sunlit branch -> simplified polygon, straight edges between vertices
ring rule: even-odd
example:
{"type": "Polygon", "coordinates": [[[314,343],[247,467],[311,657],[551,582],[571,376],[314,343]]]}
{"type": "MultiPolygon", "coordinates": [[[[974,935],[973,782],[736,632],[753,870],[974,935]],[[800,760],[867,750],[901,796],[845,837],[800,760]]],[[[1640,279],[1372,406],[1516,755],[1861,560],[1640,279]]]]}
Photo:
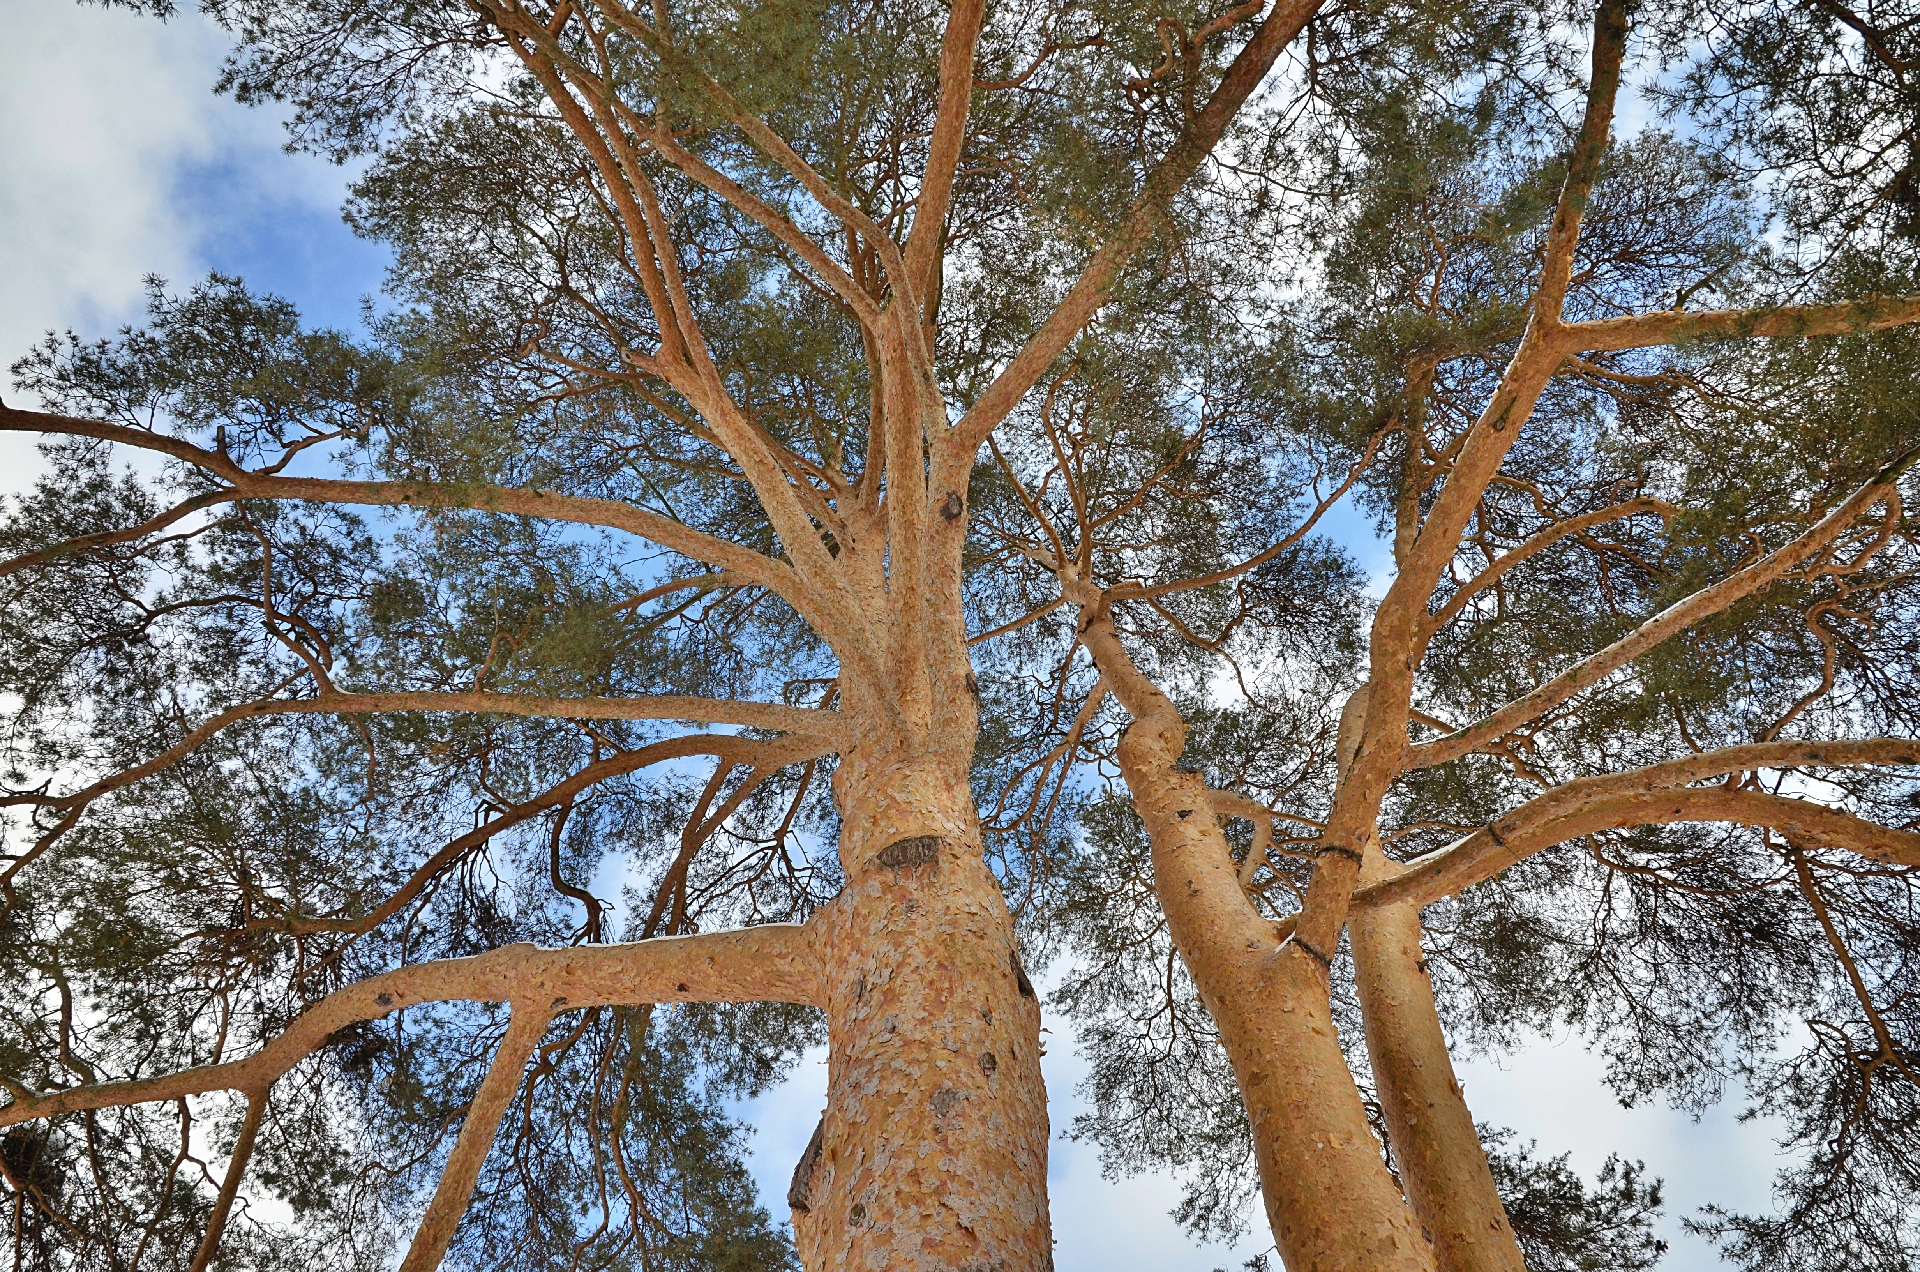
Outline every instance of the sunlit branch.
{"type": "MultiPolygon", "coordinates": [[[[664,291],[665,314],[679,331],[678,363],[654,361],[653,367],[703,414],[722,448],[738,463],[786,548],[810,604],[801,610],[846,662],[863,670],[868,636],[852,607],[845,603],[842,582],[800,498],[762,433],[752,426],[727,389],[707,349],[672,247],[671,232],[650,181],[625,133],[613,97],[604,82],[566,55],[545,28],[510,4],[490,4],[490,11],[524,37],[514,50],[535,73],[582,142],[598,153],[604,152],[620,179],[619,188],[630,194],[643,226],[629,229],[637,244],[652,243],[664,291]],[[567,78],[579,83],[599,125],[597,131],[566,87],[567,78]]],[[[618,5],[601,9],[624,27],[646,27],[618,5]]],[[[731,570],[731,564],[709,556],[704,558],[731,570]]]]}
{"type": "Polygon", "coordinates": [[[959,0],[949,9],[939,64],[940,93],[929,149],[904,258],[910,293],[919,300],[921,321],[930,321],[935,308],[945,223],[955,175],[964,145],[974,80],[975,54],[984,19],[984,0],[959,0]]]}
{"type": "Polygon", "coordinates": [[[437,1187],[400,1268],[400,1272],[433,1272],[438,1268],[460,1220],[468,1208],[484,1160],[493,1143],[500,1122],[518,1091],[528,1060],[551,1020],[551,1007],[528,1000],[514,1000],[507,1031],[467,1111],[437,1187]]]}
{"type": "Polygon", "coordinates": [[[695,559],[705,561],[775,590],[804,614],[813,607],[790,567],[736,544],[707,535],[664,516],[620,502],[528,488],[503,487],[474,482],[378,481],[264,476],[242,468],[226,456],[178,438],[139,428],[54,414],[18,410],[0,405],[0,431],[49,433],[91,437],[172,456],[229,482],[224,499],[291,499],[343,504],[445,508],[504,513],[625,531],[695,559]]]}
{"type": "MultiPolygon", "coordinates": [[[[1753,791],[1715,786],[1629,790],[1590,788],[1589,798],[1571,806],[1549,794],[1542,810],[1526,804],[1429,858],[1419,860],[1395,878],[1360,889],[1352,896],[1354,905],[1429,904],[1491,878],[1537,852],[1564,841],[1600,831],[1685,822],[1721,822],[1773,829],[1795,841],[1846,850],[1885,864],[1920,868],[1920,833],[1894,830],[1814,802],[1753,791]]],[[[1913,744],[1907,743],[1906,763],[1913,761],[1913,744]]]]}
{"type": "Polygon", "coordinates": [[[854,279],[825,253],[818,243],[790,219],[673,140],[668,133],[658,130],[646,135],[658,154],[760,225],[809,266],[827,287],[851,308],[860,323],[876,331],[884,322],[879,308],[854,279]]]}
{"type": "Polygon", "coordinates": [[[1536,318],[1549,326],[1558,326],[1572,273],[1573,260],[1587,203],[1607,152],[1628,35],[1628,0],[1602,0],[1595,12],[1591,72],[1584,116],[1568,161],[1568,172],[1548,231],[1540,280],[1533,302],[1536,318]]]}
{"type": "MultiPolygon", "coordinates": [[[[1408,696],[1412,672],[1404,657],[1419,654],[1419,634],[1434,587],[1455,556],[1464,530],[1566,352],[1555,337],[1586,204],[1608,142],[1627,35],[1626,4],[1621,0],[1605,0],[1595,12],[1591,77],[1585,113],[1557,203],[1535,292],[1533,316],[1490,401],[1456,443],[1457,454],[1427,516],[1400,557],[1398,574],[1383,600],[1374,627],[1376,649],[1390,650],[1375,668],[1375,706],[1397,705],[1408,696]]],[[[1375,721],[1375,735],[1392,727],[1382,713],[1375,721]]]]}
{"type": "Polygon", "coordinates": [[[256,1053],[236,1060],[147,1079],[84,1085],[18,1098],[0,1109],[0,1128],[66,1113],[167,1100],[211,1091],[261,1089],[324,1045],[329,1036],[350,1023],[379,1019],[410,1006],[431,1002],[531,1002],[559,1011],[598,1005],[661,1003],[778,1001],[820,1006],[825,994],[808,929],[803,925],[773,924],[743,929],[630,943],[547,949],[527,944],[508,945],[471,958],[440,960],[396,969],[334,992],[300,1016],[256,1053]]]}

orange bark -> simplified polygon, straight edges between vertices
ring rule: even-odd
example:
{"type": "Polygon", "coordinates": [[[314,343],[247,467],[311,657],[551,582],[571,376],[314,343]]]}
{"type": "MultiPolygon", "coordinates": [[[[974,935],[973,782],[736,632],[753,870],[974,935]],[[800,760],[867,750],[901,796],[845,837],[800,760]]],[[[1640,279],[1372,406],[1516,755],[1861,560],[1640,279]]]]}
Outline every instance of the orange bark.
{"type": "MultiPolygon", "coordinates": [[[[1422,930],[1417,907],[1395,906],[1353,913],[1349,935],[1371,1066],[1399,1173],[1408,1201],[1434,1243],[1436,1264],[1444,1272],[1524,1272],[1524,1262],[1448,1054],[1422,949],[1422,930]]],[[[1383,860],[1375,846],[1368,864],[1383,860]]]]}
{"type": "Polygon", "coordinates": [[[808,1269],[881,1268],[903,1272],[1020,1272],[1050,1268],[1052,1241],[1046,1195],[1048,1124],[1040,1065],[1038,1001],[1020,966],[1010,912],[986,863],[964,768],[884,752],[850,757],[835,776],[846,817],[839,851],[848,883],[820,921],[829,1032],[829,1095],[817,1152],[801,1163],[790,1197],[800,1253],[808,1269]]]}
{"type": "Polygon", "coordinates": [[[1433,1246],[1388,1171],[1340,1047],[1331,1009],[1327,965],[1299,941],[1276,945],[1271,925],[1248,903],[1201,775],[1180,768],[1186,728],[1174,704],[1131,664],[1104,609],[1094,609],[1086,620],[1082,635],[1116,694],[1134,717],[1118,749],[1122,770],[1149,837],[1155,889],[1176,947],[1218,1029],[1248,1114],[1268,1219],[1281,1255],[1291,1272],[1431,1271],[1436,1267],[1433,1246]]]}

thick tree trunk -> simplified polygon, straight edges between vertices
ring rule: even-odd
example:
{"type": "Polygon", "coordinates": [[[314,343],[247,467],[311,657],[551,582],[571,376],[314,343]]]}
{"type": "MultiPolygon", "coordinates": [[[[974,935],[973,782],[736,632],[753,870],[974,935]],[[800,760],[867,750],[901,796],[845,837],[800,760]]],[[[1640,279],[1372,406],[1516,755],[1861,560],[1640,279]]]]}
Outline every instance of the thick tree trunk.
{"type": "Polygon", "coordinates": [[[1119,748],[1122,767],[1150,838],[1156,890],[1176,945],[1222,1037],[1249,1117],[1268,1216],[1282,1258],[1291,1272],[1431,1272],[1433,1250],[1387,1169],[1337,1038],[1324,968],[1295,944],[1277,948],[1269,926],[1253,911],[1243,892],[1200,776],[1175,768],[1183,731],[1169,732],[1137,719],[1119,748]]]}
{"type": "Polygon", "coordinates": [[[1149,837],[1156,895],[1167,918],[1172,939],[1217,1027],[1248,1113],[1269,1221],[1282,1259],[1292,1272],[1433,1272],[1433,1248],[1387,1169],[1339,1042],[1331,1011],[1327,967],[1297,942],[1280,943],[1246,897],[1201,776],[1180,767],[1187,729],[1174,704],[1131,663],[1103,607],[1084,609],[1082,636],[1107,681],[1134,719],[1118,746],[1122,770],[1149,837]]]}
{"type": "Polygon", "coordinates": [[[1048,1120],[1039,1060],[1037,1001],[1019,963],[1010,913],[986,864],[963,765],[909,756],[854,754],[844,760],[834,782],[845,816],[840,853],[847,884],[822,925],[820,953],[828,981],[829,1095],[821,1130],[796,1172],[790,1198],[802,1261],[809,1270],[884,1269],[888,1272],[1037,1272],[1051,1267],[1052,1242],[1045,1190],[1048,1120]]]}
{"type": "MultiPolygon", "coordinates": [[[[1405,905],[1356,910],[1349,920],[1349,934],[1370,1059],[1399,1172],[1410,1204],[1432,1239],[1440,1272],[1526,1272],[1522,1259],[1448,1053],[1422,951],[1422,932],[1418,908],[1405,905]]],[[[1390,869],[1376,842],[1369,846],[1361,882],[1374,882],[1390,869]]]]}

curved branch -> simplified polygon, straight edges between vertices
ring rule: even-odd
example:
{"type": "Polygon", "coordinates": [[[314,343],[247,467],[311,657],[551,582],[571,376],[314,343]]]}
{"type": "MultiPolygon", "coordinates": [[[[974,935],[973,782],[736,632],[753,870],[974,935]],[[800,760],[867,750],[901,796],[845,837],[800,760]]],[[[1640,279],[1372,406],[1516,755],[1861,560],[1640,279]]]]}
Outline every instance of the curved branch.
{"type": "Polygon", "coordinates": [[[338,715],[449,712],[576,720],[677,720],[775,730],[822,745],[823,752],[845,744],[846,732],[839,720],[821,721],[821,716],[838,717],[837,711],[667,695],[626,698],[572,699],[480,691],[464,692],[396,691],[355,693],[328,692],[304,699],[271,699],[241,704],[211,717],[159,755],[66,796],[11,796],[0,798],[0,806],[26,804],[57,808],[83,804],[172,766],[229,727],[246,719],[291,715],[338,715]]]}
{"type": "MultiPolygon", "coordinates": [[[[1490,400],[1455,444],[1458,449],[1423,524],[1402,523],[1400,536],[1411,536],[1404,550],[1395,550],[1399,571],[1375,612],[1370,638],[1370,692],[1355,763],[1347,769],[1335,791],[1321,860],[1314,869],[1303,908],[1301,940],[1309,949],[1330,950],[1340,937],[1368,838],[1375,833],[1380,801],[1404,764],[1415,676],[1426,647],[1429,608],[1439,579],[1457,557],[1464,530],[1567,353],[1560,339],[1561,313],[1586,204],[1608,143],[1628,31],[1628,6],[1625,0],[1602,0],[1594,15],[1590,83],[1583,117],[1547,238],[1542,268],[1525,331],[1490,400]]],[[[1417,516],[1417,497],[1402,509],[1417,516]]]]}
{"type": "Polygon", "coordinates": [[[1581,835],[1636,826],[1696,822],[1722,822],[1774,829],[1793,841],[1846,850],[1892,866],[1920,867],[1920,833],[1895,830],[1807,800],[1716,786],[1608,794],[1558,816],[1521,820],[1527,806],[1462,839],[1428,860],[1417,862],[1395,878],[1357,890],[1352,899],[1355,906],[1405,905],[1425,906],[1491,878],[1538,851],[1581,835]]]}
{"type": "Polygon", "coordinates": [[[130,426],[49,413],[26,411],[0,405],[0,431],[49,433],[91,437],[167,455],[225,479],[232,488],[221,495],[228,500],[252,498],[395,507],[426,507],[494,512],[620,530],[770,588],[811,619],[816,615],[812,596],[790,566],[752,550],[696,530],[666,516],[612,500],[470,482],[370,481],[266,475],[245,470],[225,455],[172,436],[130,426]]]}
{"type": "Polygon", "coordinates": [[[1207,587],[1239,577],[1278,557],[1305,539],[1329,510],[1344,497],[1371,463],[1385,437],[1400,428],[1396,423],[1374,432],[1344,479],[1336,489],[1316,502],[1315,507],[1299,526],[1268,547],[1233,565],[1208,573],[1154,585],[1121,583],[1107,590],[1108,600],[1150,599],[1207,587]]]}
{"type": "Polygon", "coordinates": [[[260,1090],[324,1045],[330,1036],[349,1023],[378,1019],[420,1003],[456,1001],[536,1003],[555,1011],[593,1006],[680,1002],[774,1001],[824,1006],[825,990],[808,926],[772,924],[736,930],[631,943],[548,949],[528,944],[509,945],[475,957],[441,960],[400,968],[336,991],[302,1014],[254,1055],[149,1079],[85,1085],[16,1099],[0,1109],[0,1129],[57,1114],[167,1100],[217,1090],[260,1090]]]}
{"type": "Polygon", "coordinates": [[[1254,837],[1247,857],[1238,866],[1238,877],[1242,888],[1250,888],[1260,866],[1267,864],[1266,855],[1273,842],[1273,815],[1270,809],[1242,793],[1211,788],[1207,792],[1214,815],[1221,820],[1238,819],[1249,821],[1254,837]]]}
{"type": "Polygon", "coordinates": [[[770,771],[817,758],[826,752],[785,741],[760,742],[709,735],[670,739],[598,761],[512,809],[445,844],[417,868],[394,894],[364,915],[351,919],[292,915],[255,921],[250,927],[282,931],[297,935],[328,933],[354,935],[377,928],[418,897],[443,870],[502,831],[525,822],[550,809],[562,807],[593,785],[667,760],[713,753],[735,765],[745,762],[770,771]]]}
{"type": "Polygon", "coordinates": [[[1463,584],[1427,622],[1428,632],[1436,632],[1454,618],[1471,599],[1518,565],[1561,540],[1599,525],[1649,513],[1670,517],[1677,511],[1671,503],[1654,497],[1641,497],[1559,521],[1527,539],[1488,564],[1486,568],[1463,584]]]}
{"type": "Polygon", "coordinates": [[[37,567],[68,556],[89,552],[98,548],[137,540],[176,523],[194,513],[217,505],[236,501],[237,496],[228,491],[218,491],[194,497],[173,506],[137,526],[80,536],[0,563],[0,579],[21,570],[37,567]]]}

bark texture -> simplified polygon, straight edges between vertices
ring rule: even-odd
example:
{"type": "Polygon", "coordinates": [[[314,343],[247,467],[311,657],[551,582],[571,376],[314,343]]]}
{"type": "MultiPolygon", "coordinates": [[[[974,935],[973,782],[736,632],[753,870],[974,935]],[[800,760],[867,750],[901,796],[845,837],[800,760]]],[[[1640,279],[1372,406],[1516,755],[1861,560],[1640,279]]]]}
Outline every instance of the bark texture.
{"type": "Polygon", "coordinates": [[[1021,969],[1011,918],[997,882],[986,866],[964,768],[884,754],[851,757],[835,778],[846,816],[840,850],[847,885],[821,919],[829,1035],[829,1091],[818,1154],[797,1173],[791,1198],[799,1250],[808,1269],[897,1269],[901,1272],[1024,1272],[1052,1267],[1052,1240],[1045,1192],[1048,1124],[1039,1059],[1039,1004],[1021,969]]]}
{"type": "MultiPolygon", "coordinates": [[[[1422,931],[1418,908],[1409,905],[1354,912],[1349,934],[1370,1062],[1406,1198],[1434,1244],[1435,1263],[1442,1272],[1524,1272],[1525,1265],[1450,1060],[1422,950],[1422,931]]],[[[1383,857],[1373,848],[1363,882],[1383,857]]]]}
{"type": "Polygon", "coordinates": [[[1149,837],[1155,889],[1176,947],[1221,1035],[1248,1114],[1267,1214],[1282,1259],[1291,1272],[1430,1272],[1436,1267],[1433,1247],[1387,1169],[1338,1039],[1329,996],[1329,967],[1298,940],[1276,945],[1271,925],[1248,903],[1202,776],[1179,767],[1187,730],[1174,704],[1131,664],[1104,609],[1095,609],[1083,627],[1083,638],[1134,719],[1118,747],[1122,770],[1149,837]]]}

